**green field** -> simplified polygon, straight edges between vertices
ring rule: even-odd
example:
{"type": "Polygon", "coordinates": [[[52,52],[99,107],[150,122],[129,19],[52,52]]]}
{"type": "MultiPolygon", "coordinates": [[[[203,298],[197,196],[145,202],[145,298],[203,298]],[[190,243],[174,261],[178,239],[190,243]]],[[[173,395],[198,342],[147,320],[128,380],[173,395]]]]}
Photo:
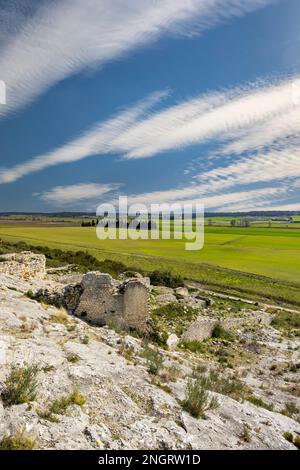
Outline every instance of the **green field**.
{"type": "Polygon", "coordinates": [[[197,251],[184,251],[184,240],[112,240],[100,241],[96,236],[94,228],[68,227],[38,227],[4,226],[0,229],[0,238],[11,242],[24,241],[32,245],[42,245],[65,250],[86,250],[99,259],[111,259],[121,261],[130,267],[134,267],[148,271],[155,269],[169,269],[189,279],[199,281],[207,286],[216,290],[234,293],[243,293],[249,297],[259,297],[271,299],[292,305],[300,305],[300,230],[292,230],[276,228],[257,228],[205,227],[205,244],[204,249],[197,251]]]}

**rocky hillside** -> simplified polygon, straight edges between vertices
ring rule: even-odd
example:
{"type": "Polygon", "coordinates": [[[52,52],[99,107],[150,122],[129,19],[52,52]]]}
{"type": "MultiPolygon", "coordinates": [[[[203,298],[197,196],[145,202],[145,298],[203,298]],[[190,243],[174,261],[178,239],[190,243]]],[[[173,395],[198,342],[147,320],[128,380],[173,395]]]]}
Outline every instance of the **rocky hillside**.
{"type": "Polygon", "coordinates": [[[207,304],[194,292],[174,291],[158,287],[152,288],[153,327],[157,337],[144,338],[129,334],[114,325],[101,327],[92,325],[67,313],[64,309],[33,299],[35,292],[52,288],[61,280],[49,275],[44,278],[1,273],[0,281],[0,448],[83,449],[297,449],[300,434],[299,413],[299,337],[267,322],[255,322],[254,315],[273,315],[269,312],[218,302],[207,304]],[[203,318],[213,322],[215,328],[200,341],[184,336],[194,322],[191,332],[195,333],[195,319],[199,322],[203,318]],[[220,320],[227,317],[244,319],[230,331],[220,326],[220,320]],[[176,340],[170,342],[170,334],[176,340]]]}

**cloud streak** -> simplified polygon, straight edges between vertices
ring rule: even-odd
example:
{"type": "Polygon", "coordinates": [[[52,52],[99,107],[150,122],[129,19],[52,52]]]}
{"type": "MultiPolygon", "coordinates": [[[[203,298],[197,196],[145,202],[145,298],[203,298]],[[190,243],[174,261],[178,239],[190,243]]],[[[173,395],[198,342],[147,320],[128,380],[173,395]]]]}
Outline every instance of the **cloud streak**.
{"type": "Polygon", "coordinates": [[[241,16],[254,9],[272,2],[273,0],[142,0],[66,0],[42,2],[38,8],[32,0],[14,1],[10,8],[3,11],[0,17],[0,30],[5,32],[0,37],[0,63],[1,79],[6,82],[8,90],[8,105],[0,110],[0,116],[17,109],[34,99],[49,88],[67,77],[91,67],[102,68],[106,63],[117,59],[167,34],[191,36],[231,18],[241,16]],[[12,10],[17,11],[19,3],[25,8],[34,10],[35,14],[27,15],[15,15],[15,24],[12,23],[12,10]]]}
{"type": "Polygon", "coordinates": [[[283,147],[300,133],[300,120],[296,118],[300,112],[300,101],[294,100],[293,85],[299,81],[298,76],[277,82],[258,83],[221,92],[212,92],[150,114],[150,110],[166,96],[168,92],[157,92],[106,121],[95,125],[92,129],[65,145],[47,154],[38,156],[29,161],[20,164],[10,169],[1,169],[0,174],[0,183],[9,183],[33,172],[55,165],[79,160],[93,155],[104,154],[120,154],[128,159],[149,157],[165,151],[176,150],[195,144],[205,143],[213,139],[225,143],[219,154],[228,154],[229,149],[243,152],[247,150],[256,150],[267,145],[279,151],[278,144],[279,140],[283,147]]]}
{"type": "Polygon", "coordinates": [[[114,149],[113,143],[117,136],[128,131],[128,129],[140,119],[156,104],[162,100],[168,95],[168,91],[161,91],[150,95],[150,96],[134,105],[123,110],[113,117],[103,123],[96,124],[92,129],[63,146],[51,152],[35,157],[30,160],[21,163],[9,169],[0,169],[0,184],[7,183],[12,183],[25,176],[56,165],[78,161],[93,155],[111,153],[114,149]]]}
{"type": "Polygon", "coordinates": [[[121,184],[111,184],[113,183],[105,184],[85,183],[81,183],[76,185],[63,186],[59,186],[55,187],[50,190],[43,193],[39,195],[42,200],[48,203],[54,204],[57,206],[67,206],[76,203],[91,200],[102,197],[108,193],[109,193],[120,188],[121,184]]]}

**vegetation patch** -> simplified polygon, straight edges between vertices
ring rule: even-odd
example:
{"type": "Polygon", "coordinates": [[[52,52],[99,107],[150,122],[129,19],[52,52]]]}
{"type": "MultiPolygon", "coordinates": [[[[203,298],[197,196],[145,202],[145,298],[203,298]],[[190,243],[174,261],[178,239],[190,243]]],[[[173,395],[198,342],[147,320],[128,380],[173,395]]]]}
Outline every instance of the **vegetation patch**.
{"type": "Polygon", "coordinates": [[[36,447],[36,443],[35,439],[28,435],[27,433],[23,432],[17,432],[16,434],[9,436],[4,436],[0,442],[0,450],[32,450],[36,447]]]}
{"type": "Polygon", "coordinates": [[[58,310],[53,314],[50,316],[49,321],[49,322],[54,323],[62,324],[66,326],[69,326],[70,321],[70,317],[66,311],[67,310],[61,309],[59,310],[58,310]]]}
{"type": "Polygon", "coordinates": [[[39,411],[39,416],[51,422],[59,422],[58,418],[54,415],[64,415],[68,413],[69,408],[73,403],[79,406],[83,406],[86,402],[86,398],[82,395],[80,391],[74,388],[74,391],[68,395],[63,396],[53,401],[49,407],[49,409],[43,412],[39,411]]]}
{"type": "Polygon", "coordinates": [[[174,274],[170,271],[162,271],[156,270],[149,273],[150,280],[151,284],[155,286],[159,285],[160,286],[164,286],[172,288],[183,287],[184,285],[184,280],[182,276],[174,274]]]}
{"type": "Polygon", "coordinates": [[[71,353],[67,354],[66,358],[68,362],[72,363],[76,363],[80,361],[80,356],[78,354],[74,353],[71,353]]]}
{"type": "Polygon", "coordinates": [[[296,313],[282,311],[282,312],[278,313],[272,320],[271,325],[275,328],[289,335],[298,336],[300,336],[300,315],[296,313]]]}
{"type": "Polygon", "coordinates": [[[146,344],[143,351],[143,356],[146,360],[148,368],[148,372],[153,375],[158,375],[163,366],[164,360],[162,355],[157,348],[150,347],[148,344],[146,344]]]}
{"type": "Polygon", "coordinates": [[[186,388],[185,393],[185,399],[181,403],[184,409],[190,413],[193,417],[198,418],[200,417],[205,418],[205,412],[211,409],[215,409],[219,406],[217,399],[214,397],[210,398],[209,390],[211,386],[210,380],[206,376],[201,375],[196,378],[190,377],[187,380],[186,388]]]}
{"type": "Polygon", "coordinates": [[[39,371],[39,367],[36,365],[26,365],[21,367],[12,364],[10,372],[4,383],[5,387],[1,395],[3,402],[5,406],[9,406],[19,404],[28,403],[36,399],[38,383],[37,379],[37,375],[39,371]]]}
{"type": "Polygon", "coordinates": [[[181,336],[188,326],[191,321],[197,318],[199,311],[182,303],[177,302],[173,302],[159,307],[153,310],[151,315],[152,325],[152,329],[151,340],[164,347],[170,333],[174,333],[178,336],[181,336]]]}
{"type": "Polygon", "coordinates": [[[273,405],[265,402],[260,398],[255,396],[256,395],[249,395],[250,396],[246,397],[246,400],[259,407],[260,407],[264,408],[270,411],[273,411],[273,405]]]}
{"type": "Polygon", "coordinates": [[[212,332],[212,337],[228,341],[234,341],[235,339],[235,338],[234,334],[226,329],[219,323],[217,323],[214,328],[212,332]]]}

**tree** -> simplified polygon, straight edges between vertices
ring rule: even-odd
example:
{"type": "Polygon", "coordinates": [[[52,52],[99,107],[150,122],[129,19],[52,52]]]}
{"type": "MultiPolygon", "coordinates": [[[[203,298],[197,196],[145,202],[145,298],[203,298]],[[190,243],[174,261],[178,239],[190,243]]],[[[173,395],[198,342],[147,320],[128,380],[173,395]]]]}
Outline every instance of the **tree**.
{"type": "Polygon", "coordinates": [[[230,223],[232,227],[235,227],[236,225],[236,219],[232,219],[230,223]]]}

